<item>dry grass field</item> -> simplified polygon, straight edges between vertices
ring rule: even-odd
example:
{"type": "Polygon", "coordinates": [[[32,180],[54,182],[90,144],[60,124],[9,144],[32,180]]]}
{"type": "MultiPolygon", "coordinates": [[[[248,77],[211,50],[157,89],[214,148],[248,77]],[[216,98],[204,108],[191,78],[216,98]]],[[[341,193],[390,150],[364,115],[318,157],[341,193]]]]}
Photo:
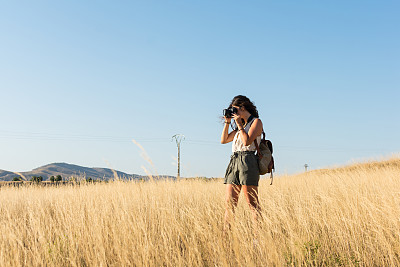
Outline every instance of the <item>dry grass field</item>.
{"type": "Polygon", "coordinates": [[[174,181],[140,182],[116,182],[47,187],[33,186],[11,187],[6,186],[0,187],[0,266],[400,266],[400,159],[394,158],[389,160],[359,164],[341,168],[314,171],[292,176],[277,177],[271,187],[268,179],[263,179],[259,188],[263,219],[255,229],[250,210],[241,195],[232,228],[227,234],[223,233],[223,221],[225,206],[225,188],[221,180],[206,181],[201,179],[174,181]]]}

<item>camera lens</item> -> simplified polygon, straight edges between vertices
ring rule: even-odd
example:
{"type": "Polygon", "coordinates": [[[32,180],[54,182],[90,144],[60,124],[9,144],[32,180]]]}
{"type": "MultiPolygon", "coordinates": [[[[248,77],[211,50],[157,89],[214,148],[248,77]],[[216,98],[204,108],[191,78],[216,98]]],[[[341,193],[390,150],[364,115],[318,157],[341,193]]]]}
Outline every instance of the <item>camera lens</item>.
{"type": "Polygon", "coordinates": [[[231,118],[232,116],[232,111],[229,109],[224,109],[223,111],[223,115],[227,118],[231,118]]]}

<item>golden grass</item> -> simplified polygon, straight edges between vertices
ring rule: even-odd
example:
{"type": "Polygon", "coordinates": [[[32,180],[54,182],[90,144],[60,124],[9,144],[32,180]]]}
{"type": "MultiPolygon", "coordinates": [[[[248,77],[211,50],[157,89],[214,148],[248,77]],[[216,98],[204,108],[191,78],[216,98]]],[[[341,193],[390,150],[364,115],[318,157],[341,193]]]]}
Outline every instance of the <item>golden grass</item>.
{"type": "Polygon", "coordinates": [[[0,187],[0,266],[341,266],[400,266],[400,159],[393,159],[382,162],[358,164],[345,168],[315,171],[293,176],[277,177],[271,187],[268,179],[262,180],[259,188],[263,219],[258,229],[253,229],[251,212],[241,195],[232,229],[226,236],[223,232],[223,221],[225,206],[225,188],[221,180],[206,181],[199,179],[174,181],[97,183],[77,186],[45,187],[0,187]]]}

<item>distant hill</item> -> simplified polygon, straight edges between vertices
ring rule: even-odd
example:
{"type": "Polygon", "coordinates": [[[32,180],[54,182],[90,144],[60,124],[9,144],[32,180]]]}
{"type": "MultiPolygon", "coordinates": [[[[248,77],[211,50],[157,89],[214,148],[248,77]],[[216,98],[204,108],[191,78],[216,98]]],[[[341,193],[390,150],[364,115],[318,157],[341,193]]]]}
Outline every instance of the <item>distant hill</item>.
{"type": "MultiPolygon", "coordinates": [[[[114,178],[114,173],[111,169],[105,168],[94,168],[84,167],[76,165],[64,163],[53,163],[32,170],[28,172],[19,172],[28,180],[33,176],[42,176],[44,181],[53,176],[61,175],[65,179],[72,177],[90,177],[94,179],[108,180],[114,178]]],[[[10,171],[0,170],[0,181],[10,181],[16,176],[21,176],[17,173],[11,172],[10,171]]],[[[118,177],[124,179],[148,179],[148,177],[135,174],[128,174],[119,171],[115,171],[118,177]]],[[[161,178],[176,178],[171,176],[161,176],[161,178]]]]}
{"type": "Polygon", "coordinates": [[[364,162],[356,163],[345,166],[333,168],[331,169],[323,169],[315,170],[314,172],[326,173],[329,172],[336,171],[334,172],[343,171],[349,171],[370,170],[374,170],[389,169],[387,168],[398,170],[400,171],[400,158],[398,157],[391,157],[393,158],[382,160],[372,160],[364,162]]]}
{"type": "Polygon", "coordinates": [[[18,176],[18,175],[12,172],[1,170],[0,171],[0,181],[4,180],[5,181],[7,181],[12,180],[13,177],[18,176]],[[5,180],[4,179],[4,178],[8,178],[5,180]],[[10,180],[9,178],[10,176],[11,178],[10,180]]]}

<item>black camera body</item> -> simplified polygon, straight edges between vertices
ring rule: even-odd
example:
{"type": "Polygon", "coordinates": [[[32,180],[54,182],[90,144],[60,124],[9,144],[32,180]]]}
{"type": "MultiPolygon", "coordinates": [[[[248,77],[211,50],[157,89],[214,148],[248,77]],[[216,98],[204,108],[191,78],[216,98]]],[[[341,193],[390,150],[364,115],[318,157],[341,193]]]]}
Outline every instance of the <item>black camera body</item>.
{"type": "Polygon", "coordinates": [[[237,114],[238,109],[235,107],[231,107],[227,109],[224,109],[223,112],[223,116],[225,116],[227,118],[232,118],[233,116],[231,115],[236,114],[237,114]]]}

